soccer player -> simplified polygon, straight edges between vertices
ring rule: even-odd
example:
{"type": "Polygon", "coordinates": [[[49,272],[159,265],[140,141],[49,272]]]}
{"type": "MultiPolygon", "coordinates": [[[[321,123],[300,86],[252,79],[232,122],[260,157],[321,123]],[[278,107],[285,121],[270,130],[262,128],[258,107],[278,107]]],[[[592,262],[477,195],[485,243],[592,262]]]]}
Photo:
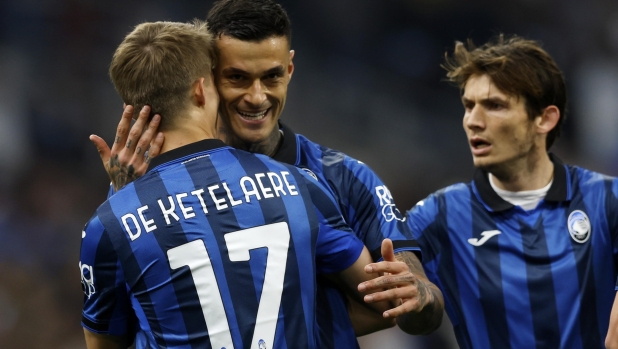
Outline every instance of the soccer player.
{"type": "MultiPolygon", "coordinates": [[[[396,317],[400,327],[410,334],[427,334],[440,326],[443,312],[442,293],[426,278],[417,255],[418,247],[395,205],[391,194],[386,186],[368,166],[340,152],[315,143],[279,122],[285,103],[288,84],[294,71],[294,51],[290,50],[291,42],[291,29],[288,16],[281,6],[270,0],[222,0],[214,4],[207,17],[209,28],[215,36],[218,58],[214,74],[221,101],[219,110],[222,122],[220,130],[227,143],[237,148],[268,155],[279,161],[302,168],[326,186],[335,197],[346,221],[371,252],[376,261],[381,257],[381,243],[386,237],[393,241],[397,260],[407,263],[406,283],[388,293],[389,299],[404,299],[402,304],[386,313],[386,320],[396,317]]],[[[358,348],[356,336],[366,334],[392,325],[392,322],[374,318],[367,319],[354,301],[350,302],[351,324],[345,298],[338,289],[325,280],[319,279],[318,321],[322,348],[358,348]]],[[[127,136],[131,114],[125,112],[114,144],[111,151],[100,137],[92,136],[114,185],[118,188],[138,174],[148,159],[142,153],[149,141],[148,137],[138,138],[145,121],[138,119],[131,134],[127,136]]],[[[156,148],[149,150],[149,157],[156,155],[156,148]]]]}
{"type": "MultiPolygon", "coordinates": [[[[204,22],[191,24],[158,22],[141,24],[127,36],[115,52],[110,68],[110,74],[115,87],[126,103],[140,106],[147,104],[160,114],[160,128],[166,138],[160,154],[150,163],[145,174],[119,191],[99,207],[84,229],[79,265],[85,294],[82,320],[88,349],[126,348],[133,340],[135,326],[139,326],[137,348],[316,348],[314,325],[315,321],[316,273],[331,275],[329,279],[361,302],[363,297],[357,291],[358,282],[369,278],[362,268],[371,260],[370,254],[345,223],[332,197],[317,181],[298,168],[277,162],[267,157],[234,149],[215,139],[218,97],[211,71],[213,42],[204,22]]],[[[383,303],[374,308],[379,315],[390,306],[383,303]]]]}
{"type": "MultiPolygon", "coordinates": [[[[537,42],[517,37],[506,39],[502,35],[479,48],[457,42],[453,55],[447,57],[445,66],[449,79],[460,87],[464,111],[463,123],[476,171],[472,182],[450,186],[432,194],[407,213],[408,222],[423,252],[423,264],[430,279],[442,289],[460,348],[603,348],[615,292],[618,227],[618,180],[577,166],[566,165],[548,151],[558,137],[564,120],[567,100],[564,76],[552,58],[537,42]]],[[[380,271],[383,263],[370,270],[380,271]]]]}

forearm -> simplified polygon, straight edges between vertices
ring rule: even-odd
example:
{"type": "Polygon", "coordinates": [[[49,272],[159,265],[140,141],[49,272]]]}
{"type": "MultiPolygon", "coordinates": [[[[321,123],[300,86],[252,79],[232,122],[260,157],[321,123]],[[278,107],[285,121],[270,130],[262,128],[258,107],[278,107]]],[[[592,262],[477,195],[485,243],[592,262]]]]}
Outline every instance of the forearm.
{"type": "Polygon", "coordinates": [[[366,304],[362,304],[353,299],[348,294],[348,313],[356,336],[358,337],[372,333],[395,326],[395,320],[392,318],[386,318],[380,313],[368,308],[366,304]]]}

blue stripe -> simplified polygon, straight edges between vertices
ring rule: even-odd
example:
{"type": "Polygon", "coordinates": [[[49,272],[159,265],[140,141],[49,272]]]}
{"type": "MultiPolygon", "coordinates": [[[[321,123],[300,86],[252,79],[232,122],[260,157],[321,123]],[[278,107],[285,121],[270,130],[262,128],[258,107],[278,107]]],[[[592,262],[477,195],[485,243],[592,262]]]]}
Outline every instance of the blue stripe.
{"type": "Polygon", "coordinates": [[[551,275],[555,287],[554,302],[558,307],[556,308],[559,327],[555,327],[561,334],[560,342],[562,347],[582,347],[582,342],[579,329],[579,320],[576,315],[581,301],[578,287],[574,287],[578,282],[577,274],[573,272],[576,268],[570,236],[567,227],[567,219],[568,213],[564,205],[542,202],[539,207],[543,212],[543,231],[550,232],[545,235],[551,266],[551,275]]]}
{"type": "MultiPolygon", "coordinates": [[[[598,321],[595,284],[596,284],[595,273],[593,269],[594,265],[595,254],[593,250],[595,238],[591,238],[598,232],[602,232],[601,226],[605,225],[598,221],[602,215],[595,215],[591,221],[592,226],[591,233],[591,237],[586,243],[571,242],[572,247],[576,262],[580,299],[579,323],[582,336],[582,341],[587,349],[604,348],[604,340],[606,333],[600,334],[598,329],[606,327],[600,325],[598,321]]],[[[573,188],[574,194],[568,210],[565,214],[567,216],[575,210],[580,210],[586,213],[593,212],[604,213],[603,200],[599,200],[589,196],[584,197],[584,188],[579,187],[584,180],[591,180],[591,178],[579,178],[578,174],[573,171],[569,174],[574,177],[573,188]]],[[[604,192],[602,185],[600,189],[597,195],[604,192]]],[[[605,305],[612,305],[611,299],[605,305]]],[[[608,275],[606,271],[604,275],[608,275]]]]}
{"type": "MultiPolygon", "coordinates": [[[[114,247],[118,253],[122,257],[121,261],[127,284],[132,294],[139,300],[141,304],[153,304],[150,293],[147,292],[148,288],[143,277],[135,277],[142,274],[142,268],[127,239],[126,235],[115,234],[111,236],[114,247]]],[[[118,218],[113,212],[111,199],[101,207],[105,206],[105,210],[100,210],[102,213],[101,218],[108,230],[118,232],[125,232],[118,218]]],[[[158,346],[166,347],[165,342],[161,336],[162,330],[155,311],[153,307],[147,307],[143,309],[144,313],[149,320],[149,326],[153,333],[159,335],[156,338],[158,346]]],[[[131,193],[130,196],[135,197],[134,187],[129,186],[123,190],[131,193]]],[[[130,194],[123,194],[128,196],[130,194]]]]}
{"type": "Polygon", "coordinates": [[[524,259],[526,263],[526,271],[528,282],[528,290],[530,297],[530,307],[532,314],[533,326],[536,344],[540,348],[546,348],[555,347],[560,341],[558,314],[556,306],[555,291],[556,291],[551,270],[551,261],[548,249],[548,243],[545,231],[543,227],[543,218],[539,213],[529,218],[532,219],[536,218],[536,222],[520,220],[520,228],[524,250],[524,259]]]}
{"type": "MultiPolygon", "coordinates": [[[[175,194],[179,192],[176,186],[181,184],[181,179],[185,184],[188,179],[181,176],[170,178],[171,173],[180,171],[165,171],[162,177],[160,172],[154,172],[144,180],[135,182],[135,190],[140,202],[134,202],[123,196],[123,204],[134,209],[147,204],[149,208],[144,214],[146,220],[153,219],[157,229],[149,233],[142,231],[141,236],[130,244],[143,272],[133,276],[144,278],[154,304],[150,305],[157,312],[156,317],[165,329],[161,334],[153,329],[158,344],[162,337],[167,346],[178,348],[193,348],[197,341],[205,347],[204,339],[190,338],[188,334],[198,326],[202,329],[206,328],[200,308],[187,310],[187,305],[197,301],[197,292],[193,285],[191,272],[187,266],[173,272],[170,268],[167,256],[167,250],[188,243],[182,224],[171,217],[169,226],[165,220],[162,214],[153,214],[160,211],[157,200],[161,200],[167,208],[169,205],[168,194],[175,200],[175,194]],[[182,342],[191,343],[187,345],[177,345],[182,342]],[[170,310],[181,308],[180,312],[170,310]]],[[[124,212],[119,212],[115,214],[119,217],[124,212]]],[[[138,300],[141,294],[135,293],[138,300]]],[[[143,302],[140,298],[140,304],[149,304],[143,302]]]]}
{"type": "MultiPolygon", "coordinates": [[[[219,211],[210,196],[208,187],[221,183],[221,173],[225,173],[224,177],[230,181],[229,185],[236,184],[241,176],[246,174],[237,164],[236,160],[227,150],[222,150],[210,156],[186,163],[185,167],[192,182],[192,187],[204,190],[203,196],[208,212],[207,216],[199,209],[196,213],[195,230],[204,241],[210,257],[224,307],[233,342],[235,347],[248,347],[252,338],[254,322],[258,306],[258,298],[247,297],[246,291],[256,292],[252,281],[253,279],[249,262],[233,262],[229,260],[224,234],[249,227],[250,225],[244,227],[240,226],[237,219],[240,215],[234,210],[224,209],[219,211]]],[[[218,198],[228,198],[225,189],[220,186],[213,194],[218,198]]],[[[251,207],[253,214],[248,214],[249,217],[262,219],[262,214],[255,214],[256,205],[245,204],[251,207]]],[[[196,201],[192,206],[201,207],[200,203],[196,201]]],[[[231,191],[238,193],[240,189],[235,190],[230,187],[231,191]]]]}
{"type": "Polygon", "coordinates": [[[502,286],[508,294],[508,298],[505,304],[505,313],[508,329],[511,348],[521,348],[534,347],[535,342],[532,315],[530,312],[530,293],[526,286],[527,282],[527,275],[521,271],[526,270],[526,264],[524,260],[524,244],[520,232],[516,231],[509,227],[510,222],[502,220],[497,220],[496,228],[502,233],[494,238],[497,239],[502,253],[500,257],[501,259],[502,286]]]}

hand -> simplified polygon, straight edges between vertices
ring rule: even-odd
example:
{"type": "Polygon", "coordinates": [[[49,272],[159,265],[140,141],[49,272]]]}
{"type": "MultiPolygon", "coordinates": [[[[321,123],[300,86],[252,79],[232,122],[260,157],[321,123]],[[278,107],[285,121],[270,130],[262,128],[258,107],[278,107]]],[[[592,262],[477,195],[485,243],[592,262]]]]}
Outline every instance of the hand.
{"type": "Polygon", "coordinates": [[[397,261],[394,253],[392,241],[389,239],[384,239],[382,243],[381,250],[384,261],[382,262],[368,264],[365,268],[365,272],[370,273],[377,273],[381,276],[372,280],[359,284],[359,291],[364,291],[370,293],[364,297],[365,302],[370,303],[382,301],[391,301],[394,308],[384,312],[383,317],[397,317],[409,313],[416,313],[421,312],[426,305],[433,302],[433,294],[429,288],[427,279],[418,260],[412,252],[406,252],[410,255],[405,258],[411,260],[410,263],[397,261]],[[421,278],[411,272],[409,265],[414,266],[413,268],[421,278]]]}
{"type": "Polygon", "coordinates": [[[100,137],[92,134],[89,138],[94,144],[100,156],[106,171],[110,178],[115,191],[119,190],[127,184],[133,181],[145,173],[152,158],[158,155],[161,149],[164,139],[163,133],[156,133],[158,127],[161,119],[159,115],[155,115],[149,123],[147,121],[150,114],[150,106],[144,106],[140,112],[135,124],[131,127],[131,123],[133,116],[133,106],[127,105],[124,109],[122,117],[118,125],[114,143],[110,149],[105,141],[100,137]],[[148,151],[147,156],[143,155],[148,151]]]}

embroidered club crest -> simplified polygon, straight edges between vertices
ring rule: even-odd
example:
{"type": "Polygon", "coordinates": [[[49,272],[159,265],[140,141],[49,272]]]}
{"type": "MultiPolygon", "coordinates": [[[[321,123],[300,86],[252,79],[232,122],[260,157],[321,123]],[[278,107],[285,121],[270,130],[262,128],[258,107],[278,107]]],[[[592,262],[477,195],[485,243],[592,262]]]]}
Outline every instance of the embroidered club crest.
{"type": "Polygon", "coordinates": [[[591,234],[591,225],[588,217],[583,211],[579,210],[574,210],[569,216],[567,222],[569,232],[573,240],[579,243],[585,243],[589,238],[591,234]]]}

